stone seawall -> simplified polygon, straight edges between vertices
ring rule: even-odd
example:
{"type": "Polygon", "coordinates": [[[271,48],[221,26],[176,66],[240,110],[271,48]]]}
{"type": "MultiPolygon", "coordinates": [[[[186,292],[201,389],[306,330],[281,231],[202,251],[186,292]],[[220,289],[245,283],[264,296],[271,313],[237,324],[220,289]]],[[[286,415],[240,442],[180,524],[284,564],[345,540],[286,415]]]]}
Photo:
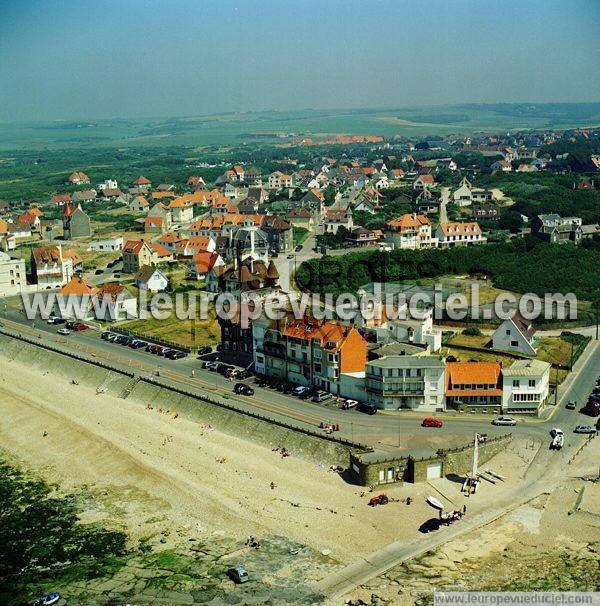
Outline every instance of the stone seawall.
{"type": "MultiPolygon", "coordinates": [[[[88,385],[116,397],[122,397],[127,394],[127,405],[133,404],[143,406],[150,404],[177,412],[181,416],[199,423],[210,424],[220,431],[258,443],[267,447],[283,446],[295,456],[326,464],[347,467],[350,453],[361,450],[359,446],[323,435],[290,425],[278,420],[268,418],[266,413],[257,410],[256,414],[235,411],[234,404],[211,402],[209,398],[202,398],[165,385],[158,384],[160,380],[149,377],[141,378],[131,370],[103,367],[101,361],[78,359],[67,354],[53,351],[35,343],[17,339],[0,334],[0,359],[12,359],[37,369],[45,375],[41,380],[52,381],[53,376],[60,376],[88,385]]],[[[211,394],[215,400],[220,396],[211,394]]]]}

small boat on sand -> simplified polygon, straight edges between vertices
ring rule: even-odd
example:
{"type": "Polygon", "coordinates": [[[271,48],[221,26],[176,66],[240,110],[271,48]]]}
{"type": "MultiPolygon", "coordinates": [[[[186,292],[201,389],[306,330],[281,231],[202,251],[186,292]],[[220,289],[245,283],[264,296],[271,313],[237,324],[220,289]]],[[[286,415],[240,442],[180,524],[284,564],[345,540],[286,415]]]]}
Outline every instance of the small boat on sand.
{"type": "Polygon", "coordinates": [[[427,503],[434,508],[440,511],[444,510],[444,506],[439,500],[432,496],[428,496],[426,500],[427,503]]]}
{"type": "Polygon", "coordinates": [[[60,595],[57,591],[49,594],[47,594],[39,597],[34,600],[33,606],[50,606],[54,605],[58,603],[60,599],[60,595]]]}

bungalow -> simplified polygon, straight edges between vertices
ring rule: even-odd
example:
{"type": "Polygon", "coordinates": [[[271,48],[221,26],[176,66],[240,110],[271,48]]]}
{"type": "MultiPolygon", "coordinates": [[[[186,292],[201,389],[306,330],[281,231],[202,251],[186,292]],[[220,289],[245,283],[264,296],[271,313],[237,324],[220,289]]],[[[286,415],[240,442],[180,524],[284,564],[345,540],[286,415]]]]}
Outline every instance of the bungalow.
{"type": "Polygon", "coordinates": [[[364,246],[369,245],[374,243],[378,241],[378,236],[375,230],[365,228],[359,226],[351,230],[349,235],[346,239],[349,243],[358,246],[364,246]]]}
{"type": "Polygon", "coordinates": [[[514,351],[528,355],[535,356],[537,351],[535,337],[535,329],[531,321],[524,318],[517,312],[509,319],[505,319],[492,335],[492,347],[497,350],[504,351],[514,351]]]}
{"type": "Polygon", "coordinates": [[[52,196],[52,203],[56,205],[57,206],[62,206],[66,204],[71,202],[72,198],[71,194],[69,193],[66,193],[62,194],[56,194],[52,196]]]}
{"type": "Polygon", "coordinates": [[[32,212],[28,210],[23,213],[17,217],[17,222],[18,222],[29,227],[31,231],[38,231],[41,223],[40,218],[37,213],[32,212]]]}
{"type": "Polygon", "coordinates": [[[116,188],[104,188],[98,192],[97,197],[98,200],[106,200],[113,201],[123,195],[120,189],[116,188]]]}
{"type": "Polygon", "coordinates": [[[498,362],[446,362],[446,384],[445,393],[447,406],[462,411],[482,410],[496,413],[500,412],[502,404],[502,388],[501,367],[498,362]]]}
{"type": "Polygon", "coordinates": [[[437,171],[441,170],[445,170],[456,171],[458,167],[455,161],[451,158],[444,158],[436,160],[435,169],[437,171]]]}
{"type": "Polygon", "coordinates": [[[467,222],[463,223],[453,222],[447,223],[440,223],[436,230],[436,236],[439,248],[450,248],[462,245],[470,245],[485,242],[487,239],[482,234],[481,228],[477,222],[467,222]]]}
{"type": "Polygon", "coordinates": [[[453,201],[456,205],[461,207],[468,206],[472,203],[473,199],[472,188],[471,183],[464,177],[461,182],[459,187],[453,192],[453,201]]]}
{"type": "Polygon", "coordinates": [[[96,198],[97,192],[93,189],[89,189],[87,190],[81,190],[77,191],[72,194],[72,202],[75,204],[86,203],[93,202],[96,198]]]}
{"type": "Polygon", "coordinates": [[[580,241],[583,233],[582,226],[582,219],[578,217],[562,217],[555,213],[538,215],[533,218],[531,225],[531,233],[535,235],[539,238],[554,243],[561,243],[571,241],[576,243],[580,241]]]}
{"type": "Polygon", "coordinates": [[[472,206],[471,210],[471,214],[472,218],[484,220],[489,221],[495,221],[499,219],[500,213],[500,209],[496,204],[492,203],[477,203],[472,206]]]}
{"type": "Polygon", "coordinates": [[[111,251],[109,252],[120,251],[123,249],[124,241],[123,237],[117,237],[108,239],[95,241],[90,243],[88,250],[95,251],[104,252],[111,251]]]}
{"type": "Polygon", "coordinates": [[[160,269],[149,265],[143,265],[137,272],[135,277],[137,286],[141,290],[145,290],[151,292],[157,292],[165,290],[168,286],[169,282],[168,279],[160,269]]]}

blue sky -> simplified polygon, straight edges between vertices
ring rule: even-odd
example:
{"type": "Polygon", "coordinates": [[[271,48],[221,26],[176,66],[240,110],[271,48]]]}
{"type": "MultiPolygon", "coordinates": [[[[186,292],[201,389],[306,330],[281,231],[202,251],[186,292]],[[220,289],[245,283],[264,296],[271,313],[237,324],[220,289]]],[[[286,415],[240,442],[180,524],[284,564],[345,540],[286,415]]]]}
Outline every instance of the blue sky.
{"type": "Polygon", "coordinates": [[[217,112],[275,109],[405,106],[474,102],[600,101],[600,0],[549,0],[528,3],[510,0],[334,1],[162,0],[0,0],[0,121],[194,115],[217,112]]]}

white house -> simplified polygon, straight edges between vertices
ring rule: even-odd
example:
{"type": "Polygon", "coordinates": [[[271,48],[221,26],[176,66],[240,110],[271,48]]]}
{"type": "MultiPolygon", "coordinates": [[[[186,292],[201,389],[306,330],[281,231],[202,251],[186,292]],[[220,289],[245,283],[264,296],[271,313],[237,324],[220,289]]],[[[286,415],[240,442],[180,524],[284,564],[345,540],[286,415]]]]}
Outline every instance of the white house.
{"type": "Polygon", "coordinates": [[[493,349],[504,351],[516,351],[528,355],[536,356],[535,337],[535,330],[531,321],[524,318],[517,312],[511,318],[503,321],[493,334],[492,339],[492,345],[493,349]]]}
{"type": "Polygon", "coordinates": [[[464,177],[460,185],[453,193],[453,202],[457,205],[461,207],[468,206],[472,203],[472,187],[469,181],[464,177]]]}
{"type": "Polygon", "coordinates": [[[120,251],[123,249],[124,241],[123,237],[117,237],[113,238],[91,242],[88,251],[99,251],[103,252],[110,251],[108,252],[120,251]]]}
{"type": "Polygon", "coordinates": [[[438,240],[438,246],[441,248],[450,248],[463,245],[471,245],[485,242],[487,239],[482,235],[482,231],[477,222],[450,222],[448,223],[440,223],[437,228],[435,234],[438,240]]]}
{"type": "Polygon", "coordinates": [[[549,395],[549,378],[551,365],[547,362],[533,359],[533,360],[517,360],[509,367],[503,370],[503,382],[502,405],[503,412],[508,414],[523,413],[536,414],[543,409],[549,395]]]}
{"type": "Polygon", "coordinates": [[[0,251],[0,297],[4,297],[14,295],[19,293],[25,289],[27,284],[26,279],[26,274],[25,261],[21,259],[13,259],[7,254],[0,251]]]}
{"type": "Polygon", "coordinates": [[[181,197],[173,200],[169,205],[169,209],[171,213],[173,222],[179,224],[186,224],[192,221],[194,216],[193,201],[187,198],[181,197]]]}
{"type": "Polygon", "coordinates": [[[144,265],[140,269],[136,275],[136,282],[140,290],[146,290],[152,292],[156,292],[165,290],[169,283],[168,279],[161,270],[155,267],[144,265]]]}
{"type": "Polygon", "coordinates": [[[122,320],[136,318],[138,315],[138,300],[120,283],[105,283],[97,293],[98,302],[94,310],[97,319],[107,321],[122,320]]]}
{"type": "Polygon", "coordinates": [[[285,174],[279,171],[275,171],[275,172],[268,176],[268,189],[274,189],[289,188],[293,187],[293,176],[285,174]]]}
{"type": "Polygon", "coordinates": [[[108,179],[103,182],[98,184],[97,186],[97,190],[100,191],[106,190],[106,189],[110,190],[114,190],[118,189],[118,183],[116,180],[112,179],[108,179]]]}

